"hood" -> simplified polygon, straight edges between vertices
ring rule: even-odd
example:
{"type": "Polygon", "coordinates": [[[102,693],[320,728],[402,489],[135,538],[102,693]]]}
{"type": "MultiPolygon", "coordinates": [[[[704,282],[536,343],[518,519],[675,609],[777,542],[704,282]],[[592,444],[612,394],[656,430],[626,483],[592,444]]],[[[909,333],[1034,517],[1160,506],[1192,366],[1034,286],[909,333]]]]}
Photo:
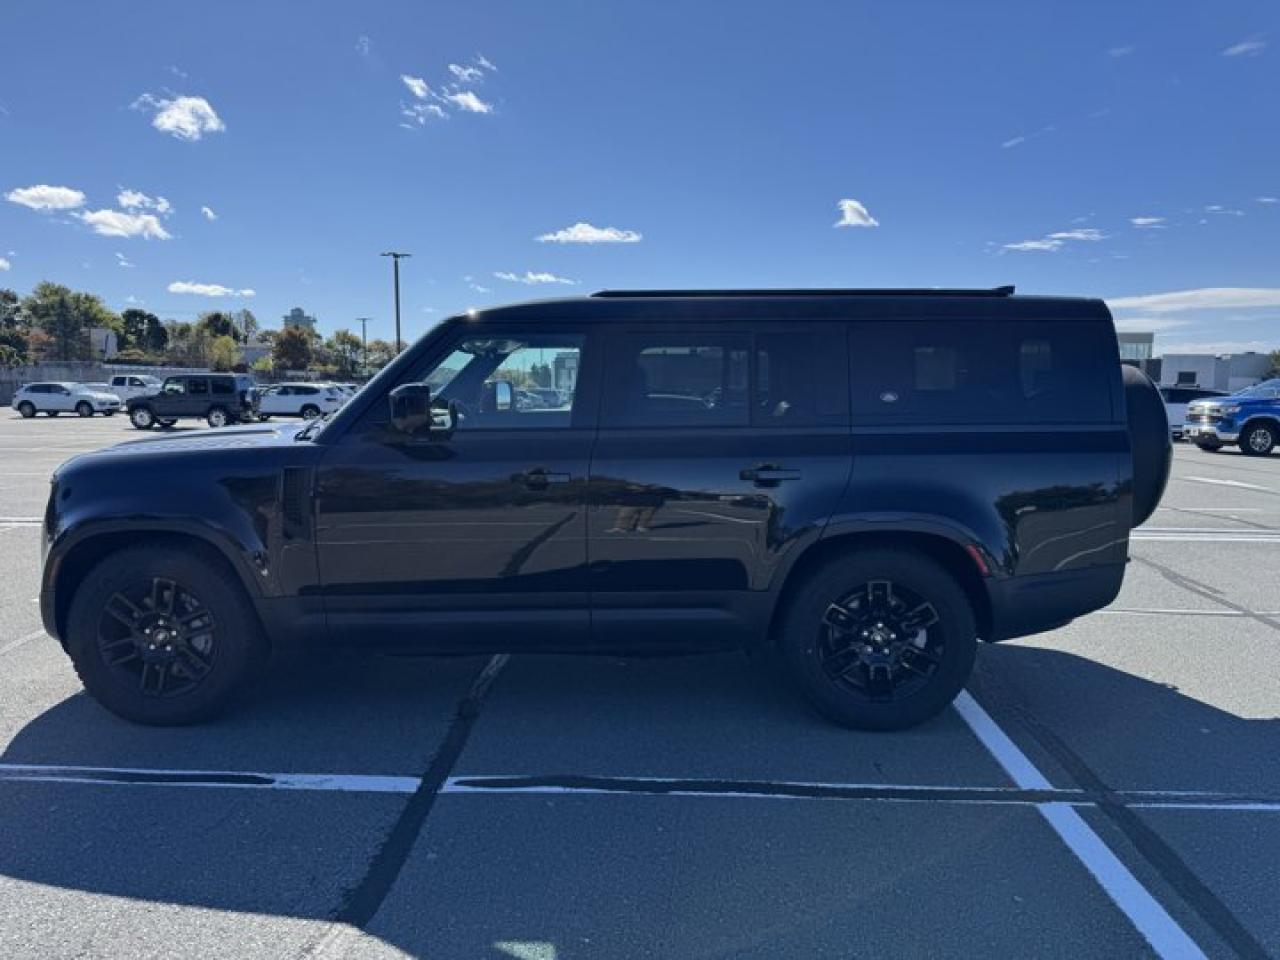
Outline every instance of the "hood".
{"type": "Polygon", "coordinates": [[[295,435],[307,424],[301,423],[277,424],[259,424],[163,433],[131,440],[77,457],[76,461],[126,457],[155,457],[212,451],[223,451],[237,449],[267,449],[295,444],[295,435]]]}

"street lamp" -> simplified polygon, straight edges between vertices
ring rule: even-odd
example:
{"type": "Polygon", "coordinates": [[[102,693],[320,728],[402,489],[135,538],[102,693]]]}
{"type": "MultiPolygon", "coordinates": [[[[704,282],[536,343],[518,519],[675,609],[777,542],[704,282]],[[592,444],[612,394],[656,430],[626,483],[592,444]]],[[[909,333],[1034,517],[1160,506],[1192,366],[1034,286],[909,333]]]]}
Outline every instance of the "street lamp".
{"type": "Polygon", "coordinates": [[[400,306],[399,279],[399,260],[413,255],[409,253],[389,251],[381,253],[381,256],[393,258],[396,340],[396,354],[402,350],[401,337],[400,306]]]}
{"type": "Polygon", "coordinates": [[[367,379],[368,375],[368,358],[367,335],[367,323],[369,318],[365,317],[361,317],[356,320],[361,324],[362,330],[362,351],[363,355],[362,368],[362,373],[367,379]]]}

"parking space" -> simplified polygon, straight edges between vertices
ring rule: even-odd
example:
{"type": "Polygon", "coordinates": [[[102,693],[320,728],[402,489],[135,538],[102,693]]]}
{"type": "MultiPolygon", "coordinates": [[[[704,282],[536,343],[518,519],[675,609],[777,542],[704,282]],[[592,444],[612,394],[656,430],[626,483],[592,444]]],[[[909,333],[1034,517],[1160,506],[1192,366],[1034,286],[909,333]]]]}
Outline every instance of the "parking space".
{"type": "Polygon", "coordinates": [[[958,708],[915,730],[891,735],[853,734],[820,721],[783,685],[774,664],[733,655],[661,659],[318,657],[283,669],[238,712],[203,728],[142,729],[115,719],[85,697],[65,657],[38,628],[38,525],[50,470],[72,454],[138,436],[125,420],[0,417],[0,956],[430,957],[1011,956],[1264,956],[1280,954],[1280,930],[1271,892],[1280,884],[1280,768],[1272,760],[1280,746],[1280,455],[1265,460],[1178,446],[1166,502],[1134,540],[1127,584],[1112,608],[1051,633],[980,650],[974,681],[958,708]]]}

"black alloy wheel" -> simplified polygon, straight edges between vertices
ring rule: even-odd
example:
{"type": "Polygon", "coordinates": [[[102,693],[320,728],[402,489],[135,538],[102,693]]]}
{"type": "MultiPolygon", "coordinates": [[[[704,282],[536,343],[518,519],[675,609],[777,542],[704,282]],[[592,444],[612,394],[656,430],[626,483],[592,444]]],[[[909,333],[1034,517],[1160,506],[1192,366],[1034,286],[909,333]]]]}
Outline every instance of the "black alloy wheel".
{"type": "Polygon", "coordinates": [[[171,578],[153,577],[148,580],[137,580],[115,592],[108,599],[99,618],[97,637],[99,652],[105,665],[125,682],[135,683],[140,694],[146,697],[176,697],[190,692],[206,679],[213,667],[218,648],[216,623],[210,611],[193,592],[171,578]]]}

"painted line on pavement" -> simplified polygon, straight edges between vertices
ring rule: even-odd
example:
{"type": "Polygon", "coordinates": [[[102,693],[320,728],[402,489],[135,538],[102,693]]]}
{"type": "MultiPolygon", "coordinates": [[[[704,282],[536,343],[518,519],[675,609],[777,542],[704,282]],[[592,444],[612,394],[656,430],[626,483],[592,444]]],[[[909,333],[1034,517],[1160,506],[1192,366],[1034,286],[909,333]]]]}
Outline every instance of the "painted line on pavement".
{"type": "Polygon", "coordinates": [[[1230,480],[1217,478],[1190,475],[1178,478],[1186,481],[1239,488],[1265,492],[1277,492],[1272,488],[1242,481],[1230,480]]]}
{"type": "MultiPolygon", "coordinates": [[[[1201,949],[1109,848],[1071,805],[1057,802],[1037,804],[1038,811],[1160,957],[1168,958],[1205,957],[1201,949]]],[[[1031,790],[1053,789],[1051,783],[966,690],[962,690],[954,702],[955,709],[986,749],[1020,788],[1031,790]]]]}
{"type": "Polygon", "coordinates": [[[1229,609],[1159,608],[1130,608],[1116,607],[1099,610],[1095,613],[1114,615],[1164,616],[1194,616],[1243,618],[1258,617],[1280,617],[1280,611],[1245,611],[1229,609]]]}
{"type": "Polygon", "coordinates": [[[45,629],[39,629],[0,646],[0,655],[3,655],[28,643],[39,638],[47,636],[45,629]]]}

